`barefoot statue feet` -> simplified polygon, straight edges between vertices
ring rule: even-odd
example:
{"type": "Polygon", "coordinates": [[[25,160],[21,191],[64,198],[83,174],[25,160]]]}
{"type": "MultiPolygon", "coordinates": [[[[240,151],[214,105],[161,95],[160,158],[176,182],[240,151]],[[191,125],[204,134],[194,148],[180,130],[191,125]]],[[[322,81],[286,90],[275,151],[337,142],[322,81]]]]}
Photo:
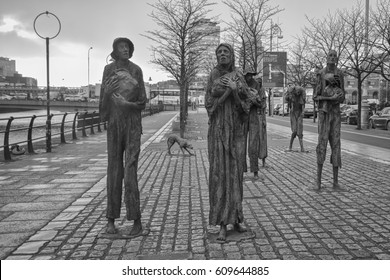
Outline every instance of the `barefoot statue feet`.
{"type": "Polygon", "coordinates": [[[217,238],[217,242],[224,243],[226,241],[227,227],[226,225],[221,225],[221,227],[217,238]]]}
{"type": "Polygon", "coordinates": [[[141,221],[142,220],[138,219],[134,221],[134,224],[130,232],[129,233],[130,236],[138,236],[141,232],[142,234],[142,226],[141,221]]]}
{"type": "Polygon", "coordinates": [[[235,224],[234,225],[234,230],[240,233],[248,232],[246,231],[248,230],[239,223],[237,223],[235,224]]]}
{"type": "Polygon", "coordinates": [[[116,232],[115,226],[114,223],[114,219],[108,219],[107,227],[106,232],[108,234],[115,234],[116,232]]]}

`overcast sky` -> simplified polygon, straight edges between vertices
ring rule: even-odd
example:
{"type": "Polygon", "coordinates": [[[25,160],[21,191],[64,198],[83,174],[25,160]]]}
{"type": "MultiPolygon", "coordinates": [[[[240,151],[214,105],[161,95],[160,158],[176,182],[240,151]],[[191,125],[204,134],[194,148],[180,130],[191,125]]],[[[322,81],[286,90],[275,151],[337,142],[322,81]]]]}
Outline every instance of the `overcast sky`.
{"type": "MultiPolygon", "coordinates": [[[[34,31],[34,19],[41,13],[48,11],[56,15],[61,20],[61,30],[58,36],[50,41],[50,86],[65,86],[78,87],[88,84],[88,48],[93,48],[90,52],[90,84],[100,83],[107,57],[112,50],[112,43],[115,37],[127,37],[131,39],[136,47],[132,60],[142,68],[145,82],[151,77],[153,82],[166,80],[168,75],[149,62],[151,58],[150,46],[151,41],[140,35],[149,30],[157,30],[156,26],[148,15],[152,9],[147,3],[152,3],[156,0],[113,0],[109,1],[93,0],[0,0],[0,57],[6,57],[16,61],[16,70],[24,76],[36,78],[40,86],[46,86],[46,55],[45,40],[38,37],[34,31]]],[[[272,20],[280,24],[285,40],[292,40],[295,35],[299,34],[302,27],[307,24],[305,15],[315,18],[323,18],[330,11],[347,8],[356,4],[358,0],[270,0],[270,4],[285,9],[272,20]]],[[[45,37],[54,35],[58,29],[58,24],[53,17],[49,18],[45,15],[39,17],[36,22],[36,29],[45,37]],[[51,29],[46,29],[47,23],[50,23],[51,29]]],[[[214,10],[213,15],[219,14],[221,19],[229,20],[230,15],[228,10],[221,0],[210,1],[217,3],[214,10]]],[[[371,6],[377,2],[371,0],[371,6]]]]}

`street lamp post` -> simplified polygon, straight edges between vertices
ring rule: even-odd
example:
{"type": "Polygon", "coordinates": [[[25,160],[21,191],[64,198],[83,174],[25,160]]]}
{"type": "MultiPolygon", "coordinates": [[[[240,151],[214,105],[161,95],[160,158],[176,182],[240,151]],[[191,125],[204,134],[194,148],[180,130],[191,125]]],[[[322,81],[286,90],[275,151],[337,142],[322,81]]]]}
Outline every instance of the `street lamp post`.
{"type": "MultiPolygon", "coordinates": [[[[51,152],[51,117],[52,117],[50,113],[50,90],[49,67],[49,40],[54,38],[57,37],[61,30],[61,23],[58,17],[54,14],[50,12],[46,11],[47,12],[40,13],[34,20],[33,26],[35,32],[40,38],[45,39],[46,43],[46,59],[47,81],[47,98],[46,102],[47,106],[47,110],[46,131],[46,152],[51,152]],[[50,36],[46,35],[47,36],[44,36],[37,31],[37,21],[40,17],[41,20],[43,15],[47,16],[43,19],[49,19],[51,18],[58,22],[58,30],[54,35],[50,36]]],[[[50,23],[45,25],[48,26],[53,26],[53,23],[50,23]]],[[[50,30],[54,30],[56,29],[52,29],[50,30]]]]}
{"type": "Polygon", "coordinates": [[[284,102],[285,94],[284,96],[285,90],[286,80],[286,76],[284,72],[283,71],[279,71],[283,76],[283,84],[282,99],[282,115],[283,113],[282,117],[284,117],[284,102]]]}
{"type": "Polygon", "coordinates": [[[149,77],[149,102],[150,115],[154,114],[153,113],[152,106],[152,84],[151,86],[152,79],[153,78],[149,77]]]}
{"type": "Polygon", "coordinates": [[[94,48],[92,47],[91,46],[88,50],[88,97],[91,98],[90,93],[90,50],[94,48]]]}

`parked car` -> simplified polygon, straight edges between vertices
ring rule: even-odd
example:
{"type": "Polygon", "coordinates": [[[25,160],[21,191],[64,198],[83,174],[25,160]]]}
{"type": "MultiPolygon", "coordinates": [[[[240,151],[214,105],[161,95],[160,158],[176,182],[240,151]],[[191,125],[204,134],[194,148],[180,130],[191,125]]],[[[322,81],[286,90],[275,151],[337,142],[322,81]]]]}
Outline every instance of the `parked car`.
{"type": "Polygon", "coordinates": [[[313,116],[317,117],[317,107],[315,113],[314,111],[314,105],[309,103],[306,103],[305,106],[303,113],[303,117],[306,118],[306,117],[309,118],[313,116]]]}
{"type": "Polygon", "coordinates": [[[0,95],[0,100],[9,100],[16,99],[14,97],[6,94],[2,94],[4,95],[0,95]]]}
{"type": "Polygon", "coordinates": [[[340,104],[340,110],[341,112],[345,111],[345,110],[350,108],[352,106],[348,104],[340,104]]]}
{"type": "Polygon", "coordinates": [[[283,116],[283,114],[285,115],[289,115],[289,112],[288,105],[286,102],[283,107],[282,105],[279,109],[278,114],[278,115],[283,116]]]}
{"type": "Polygon", "coordinates": [[[77,95],[68,95],[64,97],[64,100],[67,101],[76,101],[81,102],[86,101],[86,97],[77,95]]]}
{"type": "Polygon", "coordinates": [[[386,129],[390,131],[390,107],[386,107],[379,111],[373,115],[369,118],[369,124],[368,122],[369,128],[381,128],[386,129]]]}
{"type": "Polygon", "coordinates": [[[15,99],[22,100],[27,100],[28,94],[26,93],[21,92],[17,92],[10,95],[15,99]]]}
{"type": "Polygon", "coordinates": [[[46,95],[42,94],[43,95],[38,95],[36,98],[36,100],[42,101],[46,101],[47,99],[46,95]]]}
{"type": "Polygon", "coordinates": [[[358,114],[358,105],[346,105],[350,107],[348,108],[347,108],[343,111],[341,111],[341,122],[345,122],[348,124],[357,124],[358,114]]]}

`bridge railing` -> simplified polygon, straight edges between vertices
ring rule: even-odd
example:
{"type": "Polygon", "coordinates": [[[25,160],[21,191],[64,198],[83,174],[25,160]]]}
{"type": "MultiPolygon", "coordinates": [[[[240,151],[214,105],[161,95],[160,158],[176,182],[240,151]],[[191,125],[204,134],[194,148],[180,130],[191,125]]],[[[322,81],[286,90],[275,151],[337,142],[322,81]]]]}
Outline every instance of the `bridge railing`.
{"type": "MultiPolygon", "coordinates": [[[[59,143],[66,143],[66,136],[71,136],[72,140],[77,140],[77,132],[81,132],[82,137],[87,137],[87,130],[91,135],[95,133],[95,129],[100,132],[107,129],[107,123],[101,121],[100,115],[97,111],[90,112],[86,111],[84,112],[67,112],[48,115],[37,115],[18,117],[12,117],[0,119],[0,122],[6,122],[5,129],[0,128],[0,134],[4,139],[3,144],[0,148],[3,152],[4,160],[12,160],[12,154],[17,155],[26,152],[26,150],[23,146],[27,148],[27,152],[31,154],[35,153],[36,146],[42,147],[42,144],[46,138],[46,152],[51,152],[51,144],[52,138],[59,138],[59,143]],[[40,131],[40,136],[33,137],[33,131],[40,131]],[[22,124],[13,126],[14,120],[20,120],[22,124]],[[9,140],[11,135],[18,136],[12,141],[9,140]],[[27,137],[23,137],[21,132],[27,133],[27,137]],[[70,120],[67,116],[73,116],[70,120]],[[22,148],[18,151],[16,147],[22,148]]],[[[157,105],[155,106],[147,106],[141,113],[142,118],[159,112],[163,110],[162,106],[157,105]]]]}

